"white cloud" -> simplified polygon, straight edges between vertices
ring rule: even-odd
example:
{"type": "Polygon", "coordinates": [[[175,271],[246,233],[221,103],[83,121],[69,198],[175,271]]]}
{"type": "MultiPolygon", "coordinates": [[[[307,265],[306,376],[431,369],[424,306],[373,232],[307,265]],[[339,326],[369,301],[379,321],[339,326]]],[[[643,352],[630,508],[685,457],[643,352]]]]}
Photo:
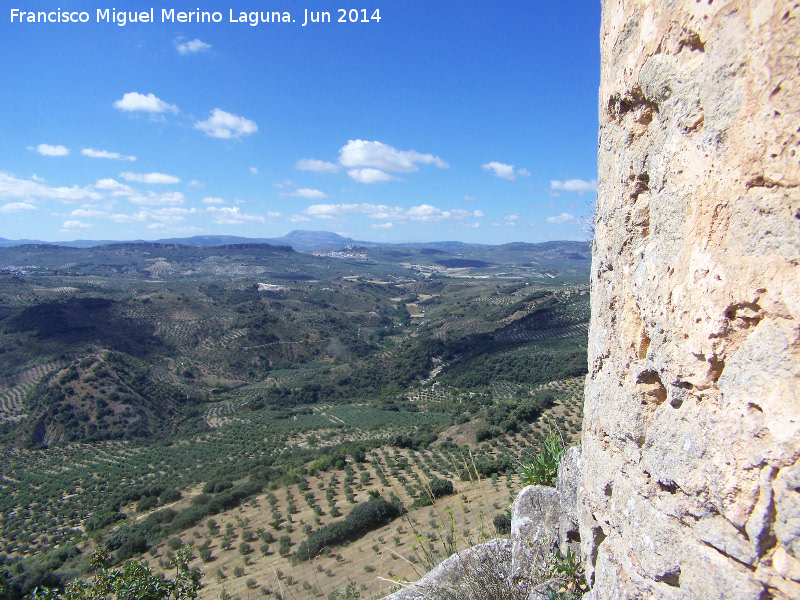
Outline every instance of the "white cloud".
{"type": "Polygon", "coordinates": [[[338,172],[339,168],[336,164],[329,162],[313,159],[301,159],[296,163],[295,168],[299,170],[313,171],[317,172],[334,173],[338,172]]]}
{"type": "Polygon", "coordinates": [[[370,184],[375,183],[382,183],[396,179],[396,178],[378,169],[370,168],[364,168],[362,169],[356,169],[348,170],[347,173],[351,178],[362,183],[370,184]]]}
{"type": "Polygon", "coordinates": [[[0,172],[0,199],[15,200],[26,200],[30,201],[52,199],[67,202],[98,201],[102,199],[101,195],[91,190],[74,186],[70,188],[66,187],[50,187],[35,181],[20,179],[0,172]]]}
{"type": "Polygon", "coordinates": [[[472,211],[460,209],[453,209],[445,212],[448,214],[449,212],[450,217],[456,220],[465,219],[475,215],[472,211]]]}
{"type": "Polygon", "coordinates": [[[419,169],[418,164],[432,164],[440,168],[449,168],[448,164],[440,158],[431,154],[423,154],[414,150],[402,151],[391,146],[377,141],[358,140],[350,140],[339,152],[339,161],[343,166],[356,168],[369,167],[388,172],[401,173],[415,172],[419,169]]]}
{"type": "Polygon", "coordinates": [[[216,207],[210,206],[205,211],[209,213],[216,224],[233,225],[239,225],[248,222],[259,222],[263,223],[265,221],[263,216],[246,214],[241,212],[238,207],[216,207]]]}
{"type": "Polygon", "coordinates": [[[252,174],[258,174],[259,172],[257,168],[252,166],[248,168],[252,174]]]}
{"type": "Polygon", "coordinates": [[[44,156],[58,157],[70,155],[69,149],[62,145],[52,145],[43,143],[35,147],[28,147],[29,150],[34,151],[44,156]]]}
{"type": "Polygon", "coordinates": [[[595,180],[588,181],[577,179],[572,179],[564,181],[552,180],[551,179],[550,184],[552,190],[572,192],[576,192],[580,195],[587,192],[596,192],[597,188],[597,181],[595,180]]]}
{"type": "Polygon", "coordinates": [[[529,170],[522,168],[524,169],[521,169],[517,170],[517,174],[521,176],[530,176],[531,174],[529,170]]]}
{"type": "Polygon", "coordinates": [[[141,221],[145,218],[136,218],[135,216],[123,214],[111,214],[108,218],[113,221],[117,223],[129,223],[137,221],[141,221]]]}
{"type": "Polygon", "coordinates": [[[152,210],[141,211],[141,215],[148,219],[162,224],[173,225],[183,221],[187,215],[196,213],[198,209],[191,209],[191,210],[180,207],[168,207],[152,210]]]}
{"type": "Polygon", "coordinates": [[[468,195],[464,195],[464,200],[471,202],[475,202],[477,199],[474,197],[468,195]]]}
{"type": "Polygon", "coordinates": [[[511,214],[506,216],[503,218],[507,221],[517,221],[521,218],[518,214],[514,213],[511,214]]]}
{"type": "Polygon", "coordinates": [[[166,229],[167,225],[163,223],[152,223],[147,226],[148,229],[155,230],[166,229]]]}
{"type": "Polygon", "coordinates": [[[90,228],[93,225],[76,220],[69,220],[64,222],[62,226],[63,230],[74,230],[90,228]]]}
{"type": "Polygon", "coordinates": [[[185,220],[187,215],[194,214],[198,212],[195,208],[189,209],[178,207],[165,207],[154,209],[146,208],[130,215],[122,214],[118,214],[106,215],[111,220],[118,223],[146,222],[159,223],[165,225],[174,225],[185,220]]]}
{"type": "Polygon", "coordinates": [[[296,215],[291,215],[287,217],[286,218],[287,221],[295,223],[305,222],[309,222],[312,220],[311,219],[303,215],[295,214],[296,215]]]}
{"type": "Polygon", "coordinates": [[[171,184],[180,183],[181,179],[170,175],[154,172],[153,173],[141,174],[129,172],[123,172],[118,175],[127,181],[130,181],[149,184],[171,184]]]}
{"type": "Polygon", "coordinates": [[[36,206],[29,203],[19,202],[10,203],[0,206],[0,213],[13,213],[26,211],[31,210],[35,210],[38,208],[36,206]]]}
{"type": "Polygon", "coordinates": [[[147,196],[139,195],[135,195],[128,198],[129,201],[137,205],[152,206],[175,206],[184,204],[185,200],[185,196],[180,192],[170,192],[158,194],[153,192],[148,192],[147,196]]]}
{"type": "Polygon", "coordinates": [[[125,195],[132,194],[133,190],[131,187],[116,181],[116,180],[109,178],[98,180],[94,187],[100,189],[111,191],[115,195],[125,195]]]}
{"type": "Polygon", "coordinates": [[[450,220],[463,220],[473,216],[473,212],[459,209],[449,210],[442,210],[429,204],[424,204],[407,208],[382,205],[376,205],[368,203],[358,204],[318,204],[307,207],[303,212],[312,217],[323,220],[338,220],[354,213],[365,215],[369,218],[390,221],[394,223],[417,222],[427,222],[432,223],[450,220]]]}
{"type": "Polygon", "coordinates": [[[311,199],[322,199],[327,197],[327,195],[321,191],[314,189],[302,188],[296,190],[292,192],[284,192],[279,195],[284,196],[297,197],[311,199]]]}
{"type": "Polygon", "coordinates": [[[483,217],[485,216],[483,212],[479,210],[475,210],[474,212],[473,210],[473,216],[478,217],[483,217]]]}
{"type": "Polygon", "coordinates": [[[494,161],[481,165],[484,170],[491,171],[498,177],[513,181],[516,177],[514,166],[494,161]]]}
{"type": "Polygon", "coordinates": [[[185,38],[180,37],[175,40],[176,50],[182,55],[187,55],[194,54],[206,51],[210,49],[211,45],[198,39],[187,41],[185,41],[185,38]]]}
{"type": "Polygon", "coordinates": [[[549,223],[561,224],[568,223],[578,223],[579,219],[576,217],[567,213],[562,213],[556,216],[549,217],[545,220],[549,223]]]}
{"type": "Polygon", "coordinates": [[[130,92],[123,95],[121,99],[114,102],[113,106],[118,109],[128,112],[140,112],[159,113],[170,112],[177,113],[179,109],[175,105],[164,102],[152,93],[145,95],[135,92],[130,92]]]}
{"type": "Polygon", "coordinates": [[[202,203],[207,204],[224,204],[225,202],[222,198],[216,197],[206,197],[201,200],[202,203]]]}
{"type": "Polygon", "coordinates": [[[374,229],[389,229],[393,228],[393,223],[389,222],[385,223],[379,224],[373,224],[372,227],[374,229]]]}
{"type": "Polygon", "coordinates": [[[266,213],[268,217],[273,218],[278,218],[282,216],[283,215],[279,212],[269,211],[266,213]]]}
{"type": "Polygon", "coordinates": [[[136,156],[122,155],[116,152],[111,152],[103,150],[97,150],[89,148],[86,148],[81,150],[82,155],[92,158],[103,158],[120,160],[131,161],[131,162],[136,161],[136,156]]]}
{"type": "Polygon", "coordinates": [[[257,125],[254,121],[229,113],[218,108],[214,108],[207,120],[195,123],[194,127],[202,131],[211,137],[225,139],[238,138],[244,135],[252,134],[258,131],[257,125]]]}
{"type": "Polygon", "coordinates": [[[70,216],[74,217],[87,218],[107,218],[110,216],[107,212],[95,209],[77,209],[70,212],[70,216]]]}
{"type": "Polygon", "coordinates": [[[407,213],[410,219],[414,221],[433,222],[444,220],[449,217],[448,213],[430,205],[422,204],[408,209],[407,213]]]}
{"type": "Polygon", "coordinates": [[[187,185],[191,187],[197,188],[199,189],[205,187],[205,184],[197,180],[191,180],[187,185]]]}
{"type": "Polygon", "coordinates": [[[303,212],[315,218],[326,220],[338,219],[343,217],[352,212],[357,211],[359,205],[355,204],[318,204],[307,207],[303,212]]]}

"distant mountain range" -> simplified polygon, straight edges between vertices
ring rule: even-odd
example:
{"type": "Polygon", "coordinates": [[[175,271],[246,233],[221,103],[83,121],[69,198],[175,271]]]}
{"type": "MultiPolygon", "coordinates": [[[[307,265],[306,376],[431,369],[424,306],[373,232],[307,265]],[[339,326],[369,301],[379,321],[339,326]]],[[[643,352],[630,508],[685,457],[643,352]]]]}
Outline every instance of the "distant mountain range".
{"type": "Polygon", "coordinates": [[[530,250],[535,247],[539,250],[546,250],[550,247],[563,249],[565,244],[576,244],[577,251],[587,251],[586,242],[570,242],[558,241],[535,244],[519,242],[494,246],[454,241],[443,241],[419,243],[380,243],[356,240],[342,236],[332,232],[322,231],[294,230],[284,236],[275,238],[253,238],[225,235],[205,235],[182,238],[170,238],[155,240],[80,240],[53,242],[26,239],[14,240],[0,238],[0,247],[11,247],[25,245],[50,245],[77,248],[87,248],[120,243],[159,243],[192,246],[218,246],[240,244],[266,244],[288,246],[299,252],[308,252],[341,249],[347,246],[358,246],[364,248],[392,247],[397,249],[408,248],[421,249],[423,254],[462,252],[482,248],[497,248],[508,252],[530,250]]]}
{"type": "MultiPolygon", "coordinates": [[[[267,244],[292,246],[296,251],[306,252],[339,248],[349,245],[376,246],[372,243],[354,240],[331,232],[295,230],[284,236],[276,238],[252,238],[224,235],[214,235],[196,236],[184,238],[171,238],[155,240],[147,240],[147,242],[165,243],[196,246],[216,246],[236,244],[267,244]]],[[[8,247],[31,244],[38,245],[55,245],[67,247],[84,248],[120,243],[131,243],[142,242],[146,240],[79,240],[56,242],[26,239],[14,240],[0,238],[0,247],[8,247]]]]}

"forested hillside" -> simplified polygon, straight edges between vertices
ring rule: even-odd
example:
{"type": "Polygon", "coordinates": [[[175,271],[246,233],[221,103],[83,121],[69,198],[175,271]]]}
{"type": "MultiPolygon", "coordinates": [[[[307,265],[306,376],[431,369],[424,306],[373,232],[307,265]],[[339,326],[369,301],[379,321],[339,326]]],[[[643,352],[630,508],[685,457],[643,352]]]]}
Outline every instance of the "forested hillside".
{"type": "Polygon", "coordinates": [[[206,572],[201,598],[258,588],[267,596],[285,586],[296,598],[313,598],[351,580],[375,594],[384,589],[365,554],[384,553],[383,579],[414,578],[414,540],[421,533],[434,545],[443,522],[425,513],[431,488],[461,514],[453,519],[465,539],[486,534],[516,488],[518,467],[556,427],[567,441],[577,439],[581,417],[578,389],[586,371],[587,285],[582,277],[510,273],[517,267],[506,263],[504,277],[481,272],[480,257],[438,271],[430,265],[460,258],[439,248],[410,248],[402,252],[431,259],[424,265],[370,258],[313,257],[279,247],[184,248],[150,244],[70,250],[74,256],[40,247],[17,249],[4,259],[28,259],[0,273],[0,438],[4,455],[0,483],[0,551],[14,599],[40,585],[60,585],[82,571],[94,549],[105,548],[117,562],[144,555],[154,568],[164,570],[174,549],[191,543],[197,552],[193,566],[206,572]],[[390,506],[371,503],[369,527],[337,526],[354,509],[381,498],[390,506]],[[331,559],[337,567],[316,568],[331,559]]]}

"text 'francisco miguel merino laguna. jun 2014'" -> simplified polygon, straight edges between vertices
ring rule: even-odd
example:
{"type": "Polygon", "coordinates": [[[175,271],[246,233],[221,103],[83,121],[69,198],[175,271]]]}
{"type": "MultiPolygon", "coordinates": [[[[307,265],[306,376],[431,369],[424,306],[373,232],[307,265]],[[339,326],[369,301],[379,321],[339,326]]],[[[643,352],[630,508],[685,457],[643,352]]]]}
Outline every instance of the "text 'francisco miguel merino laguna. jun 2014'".
{"type": "Polygon", "coordinates": [[[227,15],[219,11],[177,11],[173,8],[150,9],[143,11],[118,11],[114,8],[97,8],[93,19],[90,11],[69,11],[58,9],[51,11],[28,11],[13,7],[10,11],[10,22],[23,24],[28,23],[112,23],[121,27],[133,23],[239,23],[254,26],[264,23],[299,23],[303,26],[320,23],[379,23],[381,19],[379,9],[354,9],[339,8],[332,12],[326,11],[311,11],[303,9],[301,19],[297,19],[288,11],[237,11],[229,8],[227,15]]]}

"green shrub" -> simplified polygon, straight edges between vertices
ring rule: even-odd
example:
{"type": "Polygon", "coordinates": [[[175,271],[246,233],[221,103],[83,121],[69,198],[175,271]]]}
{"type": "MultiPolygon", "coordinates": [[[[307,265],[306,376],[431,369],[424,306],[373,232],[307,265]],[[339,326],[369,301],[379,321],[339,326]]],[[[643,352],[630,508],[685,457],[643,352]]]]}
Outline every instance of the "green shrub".
{"type": "Polygon", "coordinates": [[[112,524],[122,520],[125,520],[126,516],[117,510],[112,508],[108,508],[97,512],[84,521],[84,528],[88,534],[89,533],[102,529],[112,524]]]}
{"type": "Polygon", "coordinates": [[[139,513],[146,512],[154,508],[158,505],[158,499],[152,496],[148,496],[141,499],[136,505],[136,512],[139,513]]]}
{"type": "Polygon", "coordinates": [[[159,497],[159,503],[163,505],[174,502],[182,498],[182,494],[178,490],[174,489],[166,489],[159,497]]]}
{"type": "Polygon", "coordinates": [[[541,451],[528,463],[523,465],[520,471],[520,480],[523,485],[541,485],[554,487],[556,482],[558,465],[565,452],[565,448],[557,431],[552,429],[541,445],[541,451]]]}
{"type": "Polygon", "coordinates": [[[147,550],[148,545],[145,537],[139,528],[123,525],[107,540],[106,547],[112,551],[117,550],[116,560],[121,561],[125,560],[135,555],[143,553],[147,550]]]}
{"type": "Polygon", "coordinates": [[[180,537],[175,536],[175,537],[170,538],[167,542],[167,546],[172,550],[176,550],[181,547],[183,543],[180,537]]]}
{"type": "Polygon", "coordinates": [[[445,496],[453,494],[454,489],[451,481],[440,478],[435,478],[423,486],[423,493],[414,502],[412,506],[417,507],[430,506],[436,500],[445,496]]]}
{"type": "Polygon", "coordinates": [[[208,481],[204,486],[202,491],[206,494],[213,494],[222,492],[233,487],[233,483],[229,481],[208,481]]]}
{"type": "Polygon", "coordinates": [[[310,560],[317,556],[324,547],[338,545],[358,538],[370,531],[386,524],[401,514],[401,509],[379,497],[355,506],[345,519],[325,526],[309,535],[307,539],[301,543],[297,551],[297,557],[301,560],[310,560]]]}
{"type": "Polygon", "coordinates": [[[498,535],[507,535],[511,533],[511,518],[507,510],[507,512],[499,514],[494,517],[493,522],[495,528],[498,535]]]}
{"type": "Polygon", "coordinates": [[[62,593],[51,589],[37,590],[31,598],[37,600],[61,600],[65,598],[73,600],[91,600],[97,598],[111,598],[119,600],[133,598],[140,600],[188,600],[196,597],[200,584],[200,571],[189,569],[188,564],[193,558],[189,551],[181,551],[176,558],[177,575],[174,581],[166,580],[154,573],[143,563],[136,561],[127,562],[122,568],[109,568],[109,557],[99,552],[92,557],[92,565],[95,569],[95,575],[92,581],[73,580],[62,593]]]}

